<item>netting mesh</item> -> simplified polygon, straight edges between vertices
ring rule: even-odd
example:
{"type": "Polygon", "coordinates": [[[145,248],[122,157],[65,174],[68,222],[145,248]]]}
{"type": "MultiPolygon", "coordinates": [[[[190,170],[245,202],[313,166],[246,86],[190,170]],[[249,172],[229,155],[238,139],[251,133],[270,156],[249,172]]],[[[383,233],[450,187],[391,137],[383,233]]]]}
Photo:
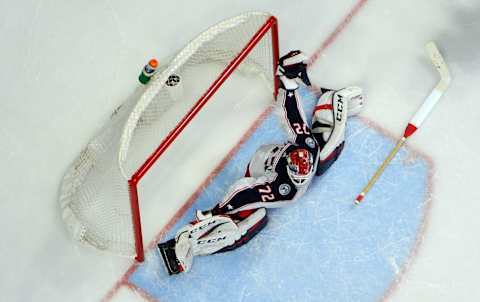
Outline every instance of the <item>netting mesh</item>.
{"type": "MultiPolygon", "coordinates": [[[[64,219],[75,239],[85,242],[97,248],[128,256],[136,255],[128,185],[128,181],[162,142],[179,124],[229,65],[245,48],[271,16],[264,13],[248,13],[224,21],[210,28],[191,42],[154,76],[147,87],[140,87],[123,105],[116,109],[110,120],[90,142],[70,167],[63,180],[60,195],[60,202],[64,219]]],[[[272,40],[272,32],[270,28],[261,38],[234,72],[250,77],[254,77],[263,82],[274,92],[274,72],[272,40]]]]}

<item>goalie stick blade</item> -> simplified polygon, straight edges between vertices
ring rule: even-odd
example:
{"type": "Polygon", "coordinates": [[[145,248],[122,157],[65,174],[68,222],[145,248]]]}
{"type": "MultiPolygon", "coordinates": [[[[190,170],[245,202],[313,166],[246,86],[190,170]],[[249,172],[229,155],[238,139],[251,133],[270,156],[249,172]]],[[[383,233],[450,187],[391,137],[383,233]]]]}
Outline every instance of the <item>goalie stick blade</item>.
{"type": "Polygon", "coordinates": [[[157,246],[160,254],[161,255],[168,274],[171,275],[178,274],[182,272],[183,270],[179,263],[175,253],[175,239],[172,239],[168,241],[163,243],[159,243],[157,246]]]}
{"type": "Polygon", "coordinates": [[[445,86],[444,89],[449,85],[451,80],[451,76],[446,63],[445,62],[443,57],[438,49],[438,48],[435,42],[432,41],[428,43],[425,46],[426,51],[432,63],[435,67],[438,72],[439,72],[441,79],[445,86]]]}
{"type": "Polygon", "coordinates": [[[409,123],[417,129],[420,128],[424,121],[431,112],[448,87],[450,83],[451,79],[449,71],[447,66],[442,56],[434,42],[429,42],[426,46],[426,51],[432,63],[438,72],[440,76],[440,80],[411,119],[409,123]]]}

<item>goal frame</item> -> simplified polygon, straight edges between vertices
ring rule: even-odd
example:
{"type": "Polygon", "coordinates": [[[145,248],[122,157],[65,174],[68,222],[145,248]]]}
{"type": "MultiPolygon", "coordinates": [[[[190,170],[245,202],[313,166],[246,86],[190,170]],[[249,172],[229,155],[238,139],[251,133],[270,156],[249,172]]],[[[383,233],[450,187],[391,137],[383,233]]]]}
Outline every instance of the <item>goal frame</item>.
{"type": "Polygon", "coordinates": [[[214,81],[211,85],[170,133],[166,136],[155,150],[128,180],[128,185],[132,218],[133,231],[134,235],[136,255],[135,260],[142,263],[145,260],[142,230],[138,191],[138,186],[140,182],[160,157],[169,147],[182,132],[189,123],[222,85],[250,53],[253,48],[258,44],[267,33],[271,31],[273,75],[274,82],[273,85],[273,96],[275,99],[278,89],[278,79],[275,77],[276,67],[279,57],[278,26],[278,21],[274,16],[270,16],[267,20],[252,37],[242,50],[227,66],[214,81]]]}

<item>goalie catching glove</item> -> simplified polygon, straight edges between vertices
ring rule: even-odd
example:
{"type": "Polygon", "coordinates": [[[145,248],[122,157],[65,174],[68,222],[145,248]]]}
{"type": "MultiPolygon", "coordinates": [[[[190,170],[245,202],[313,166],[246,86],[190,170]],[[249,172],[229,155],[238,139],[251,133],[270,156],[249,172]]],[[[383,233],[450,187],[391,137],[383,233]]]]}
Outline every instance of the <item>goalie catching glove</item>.
{"type": "Polygon", "coordinates": [[[163,243],[158,244],[158,250],[163,259],[167,272],[171,275],[189,271],[193,263],[193,256],[208,255],[232,250],[246,243],[262,229],[266,225],[267,221],[266,211],[263,207],[251,212],[249,216],[240,221],[232,220],[232,217],[221,215],[196,215],[201,217],[201,219],[186,225],[177,232],[175,238],[163,243]]]}
{"type": "Polygon", "coordinates": [[[307,72],[307,62],[308,58],[304,53],[299,50],[294,50],[279,58],[279,64],[277,68],[277,75],[281,76],[285,76],[286,78],[295,80],[297,83],[301,82],[307,86],[311,85],[307,72]]]}

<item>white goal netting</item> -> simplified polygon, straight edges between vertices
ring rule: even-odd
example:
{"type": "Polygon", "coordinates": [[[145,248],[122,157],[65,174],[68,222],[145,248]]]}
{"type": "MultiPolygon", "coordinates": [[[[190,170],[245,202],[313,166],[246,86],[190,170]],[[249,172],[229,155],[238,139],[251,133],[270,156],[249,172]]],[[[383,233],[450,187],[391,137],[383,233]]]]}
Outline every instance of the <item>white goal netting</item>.
{"type": "MultiPolygon", "coordinates": [[[[136,92],[127,101],[114,111],[109,121],[81,152],[65,174],[60,191],[60,202],[63,218],[74,238],[100,249],[127,256],[137,256],[137,259],[143,259],[143,241],[135,233],[140,231],[140,224],[132,210],[135,206],[136,200],[131,201],[132,185],[129,191],[129,180],[134,187],[159,155],[154,152],[168,146],[185,124],[193,118],[204,102],[218,90],[222,90],[221,83],[232,74],[239,73],[262,82],[274,93],[274,68],[278,53],[276,42],[276,20],[270,14],[253,12],[231,18],[219,23],[205,31],[192,41],[169,62],[162,66],[146,87],[138,87],[136,92]]],[[[228,101],[228,97],[221,100],[228,101]]]]}

